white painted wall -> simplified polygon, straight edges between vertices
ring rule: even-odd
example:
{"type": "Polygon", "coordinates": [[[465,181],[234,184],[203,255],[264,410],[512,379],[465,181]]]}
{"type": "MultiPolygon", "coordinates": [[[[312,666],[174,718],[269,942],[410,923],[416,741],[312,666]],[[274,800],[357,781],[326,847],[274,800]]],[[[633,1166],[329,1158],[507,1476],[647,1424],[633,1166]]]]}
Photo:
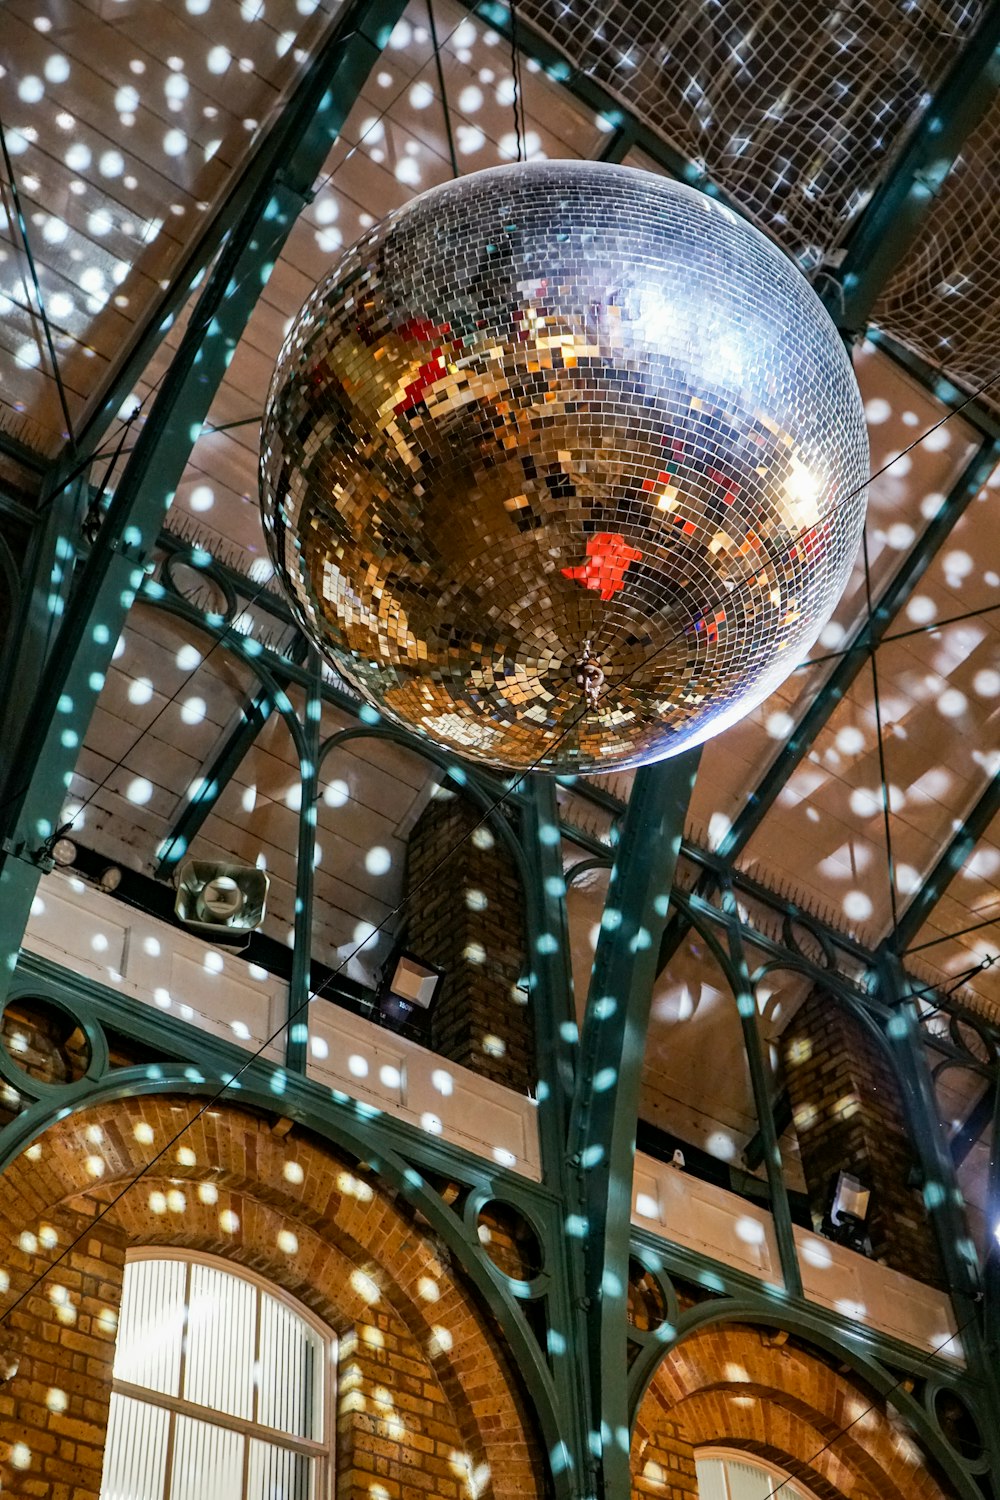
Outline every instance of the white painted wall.
{"type": "MultiPolygon", "coordinates": [[[[24,942],[27,949],[93,979],[130,998],[217,1036],[279,1063],[283,1055],[281,1039],[268,1043],[285,1018],[285,982],[176,926],[144,915],[70,874],[55,871],[41,880],[24,942]]],[[[309,1009],[308,1077],[332,1091],[401,1118],[425,1131],[538,1181],[540,1175],[537,1123],[533,1101],[442,1058],[387,1029],[318,998],[309,1009]]]]}
{"type": "MultiPolygon", "coordinates": [[[[807,1231],[795,1228],[794,1233],[806,1299],[919,1349],[964,1362],[953,1309],[948,1295],[807,1231]]],[[[783,1285],[773,1224],[767,1211],[722,1188],[700,1180],[659,1161],[638,1154],[633,1187],[633,1224],[777,1287],[783,1285]]]]}

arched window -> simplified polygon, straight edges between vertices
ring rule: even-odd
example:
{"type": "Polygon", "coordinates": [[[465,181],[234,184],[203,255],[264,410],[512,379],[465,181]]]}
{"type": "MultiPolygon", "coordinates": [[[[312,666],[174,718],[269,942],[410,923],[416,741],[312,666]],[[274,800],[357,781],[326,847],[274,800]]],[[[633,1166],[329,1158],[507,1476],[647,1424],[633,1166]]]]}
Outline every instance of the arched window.
{"type": "Polygon", "coordinates": [[[131,1255],[126,1267],[116,1346],[113,1387],[100,1500],[317,1500],[331,1496],[333,1336],[308,1312],[269,1284],[217,1258],[158,1252],[131,1255]]]}
{"type": "Polygon", "coordinates": [[[769,1500],[773,1494],[775,1500],[814,1500],[810,1493],[784,1471],[741,1453],[701,1450],[696,1455],[699,1500],[769,1500]]]}

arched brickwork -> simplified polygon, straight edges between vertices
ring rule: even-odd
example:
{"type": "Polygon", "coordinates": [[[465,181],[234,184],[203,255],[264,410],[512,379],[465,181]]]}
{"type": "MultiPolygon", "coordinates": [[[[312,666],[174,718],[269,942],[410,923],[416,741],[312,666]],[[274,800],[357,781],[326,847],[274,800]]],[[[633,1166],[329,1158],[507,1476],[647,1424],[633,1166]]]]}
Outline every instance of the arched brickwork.
{"type": "Polygon", "coordinates": [[[693,1451],[708,1444],[741,1450],[782,1467],[809,1487],[820,1500],[952,1500],[927,1467],[923,1454],[892,1414],[886,1414],[862,1388],[792,1341],[779,1344],[770,1332],[742,1325],[715,1325],[690,1335],[661,1362],[638,1413],[632,1444],[634,1495],[675,1500],[694,1495],[693,1451]]]}
{"type": "Polygon", "coordinates": [[[0,1243],[11,1246],[7,1303],[107,1206],[107,1214],[8,1321],[22,1368],[0,1394],[4,1482],[28,1450],[30,1466],[17,1472],[13,1493],[55,1497],[71,1464],[79,1476],[72,1500],[89,1500],[98,1490],[121,1269],[126,1246],[164,1244],[218,1253],[262,1273],[314,1309],[339,1335],[337,1500],[399,1494],[407,1485],[433,1496],[485,1495],[506,1500],[539,1494],[540,1454],[512,1378],[473,1301],[426,1230],[362,1172],[323,1143],[297,1131],[282,1135],[266,1117],[226,1105],[207,1110],[132,1189],[119,1198],[123,1187],[192,1114],[191,1100],[150,1096],[71,1115],[47,1133],[6,1172],[0,1204],[0,1243]],[[45,1405],[52,1388],[64,1393],[66,1409],[54,1412],[45,1405]]]}

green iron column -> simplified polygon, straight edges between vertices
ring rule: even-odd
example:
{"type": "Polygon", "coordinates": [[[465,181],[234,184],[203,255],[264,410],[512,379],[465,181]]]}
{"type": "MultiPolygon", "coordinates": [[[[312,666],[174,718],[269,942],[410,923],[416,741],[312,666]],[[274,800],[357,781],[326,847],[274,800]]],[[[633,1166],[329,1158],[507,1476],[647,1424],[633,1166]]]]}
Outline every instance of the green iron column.
{"type": "MultiPolygon", "coordinates": [[[[772,1104],[773,1082],[760,1035],[756,997],[739,926],[735,920],[730,922],[727,931],[731,961],[737,982],[736,997],[761,1141],[763,1158],[769,1187],[770,1209],[775,1229],[784,1286],[789,1295],[800,1298],[803,1294],[802,1278],[794,1240],[793,1225],[772,1104]]],[[[723,908],[732,919],[737,917],[736,901],[731,885],[727,880],[723,885],[723,908]]]]}
{"type": "Polygon", "coordinates": [[[303,745],[300,750],[300,801],[296,872],[292,964],[288,996],[288,1026],[286,1036],[286,1066],[292,1072],[305,1072],[308,1054],[309,1020],[308,1008],[310,1004],[316,844],[317,803],[318,799],[322,709],[320,658],[315,649],[310,647],[307,664],[312,678],[304,706],[303,745]]]}
{"type": "Polygon", "coordinates": [[[42,487],[24,564],[24,591],[11,624],[7,648],[0,658],[0,710],[3,729],[0,735],[0,791],[4,800],[0,815],[1,827],[8,798],[16,798],[25,771],[14,751],[31,713],[33,692],[62,619],[73,584],[81,522],[86,502],[87,487],[78,479],[63,485],[42,487]]]}
{"type": "Polygon", "coordinates": [[[622,1500],[630,1494],[627,1309],[632,1188],[637,1114],[648,1021],[659,950],[686,815],[700,752],[696,750],[637,772],[610,879],[587,1002],[570,1131],[570,1156],[578,1174],[582,1220],[591,1429],[589,1436],[596,1472],[595,1494],[602,1500],[622,1500]]]}
{"type": "Polygon", "coordinates": [[[563,1235],[559,1242],[546,1247],[546,1264],[552,1281],[548,1299],[547,1350],[562,1418],[562,1449],[549,1455],[558,1491],[580,1500],[589,1493],[592,1461],[588,1440],[590,1405],[586,1347],[582,1226],[576,1178],[568,1159],[568,1137],[576,1074],[579,1037],[574,1000],[561,833],[555,777],[537,774],[530,777],[523,797],[521,830],[529,959],[529,988],[537,1058],[537,1109],[542,1179],[557,1194],[562,1205],[563,1235]]]}
{"type": "Polygon", "coordinates": [[[268,140],[268,160],[252,164],[259,180],[228,234],[119,482],[96,543],[87,560],[49,657],[15,759],[27,778],[6,803],[0,823],[0,946],[7,960],[0,969],[0,997],[12,971],[38,879],[40,853],[55,830],[77,756],[120,631],[143,578],[143,568],[202,425],[250,315],[335,139],[404,7],[405,0],[350,0],[268,140]]]}
{"type": "Polygon", "coordinates": [[[560,824],[555,778],[538,774],[529,778],[523,810],[523,837],[527,883],[526,898],[530,960],[529,984],[538,1063],[538,1114],[542,1165],[544,1178],[559,1177],[564,1166],[575,1079],[578,1027],[574,1002],[560,824]]]}
{"type": "Polygon", "coordinates": [[[970,1369],[980,1377],[990,1392],[997,1428],[1000,1435],[1000,1385],[984,1354],[979,1305],[983,1290],[978,1259],[966,1219],[963,1198],[939,1117],[932,1080],[922,1042],[916,1001],[911,997],[910,982],[896,959],[888,955],[880,963],[882,996],[893,1008],[885,1029],[902,1093],[910,1133],[922,1169],[924,1203],[934,1229],[940,1256],[970,1369]]]}
{"type": "Polygon", "coordinates": [[[997,1368],[1000,1363],[1000,1232],[1000,1125],[1000,1079],[993,1086],[993,1107],[991,1125],[986,1212],[987,1243],[984,1272],[984,1332],[985,1354],[992,1367],[997,1368]]]}

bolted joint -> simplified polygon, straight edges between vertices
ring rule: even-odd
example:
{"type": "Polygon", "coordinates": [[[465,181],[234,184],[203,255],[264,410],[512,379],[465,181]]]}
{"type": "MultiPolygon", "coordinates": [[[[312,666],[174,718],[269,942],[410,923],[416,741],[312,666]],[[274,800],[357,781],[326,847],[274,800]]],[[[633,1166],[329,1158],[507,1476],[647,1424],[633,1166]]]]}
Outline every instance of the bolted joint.
{"type": "Polygon", "coordinates": [[[281,168],[275,173],[273,181],[274,187],[296,200],[301,207],[309,206],[314,200],[315,196],[315,190],[311,185],[305,188],[290,179],[287,169],[281,168]]]}

